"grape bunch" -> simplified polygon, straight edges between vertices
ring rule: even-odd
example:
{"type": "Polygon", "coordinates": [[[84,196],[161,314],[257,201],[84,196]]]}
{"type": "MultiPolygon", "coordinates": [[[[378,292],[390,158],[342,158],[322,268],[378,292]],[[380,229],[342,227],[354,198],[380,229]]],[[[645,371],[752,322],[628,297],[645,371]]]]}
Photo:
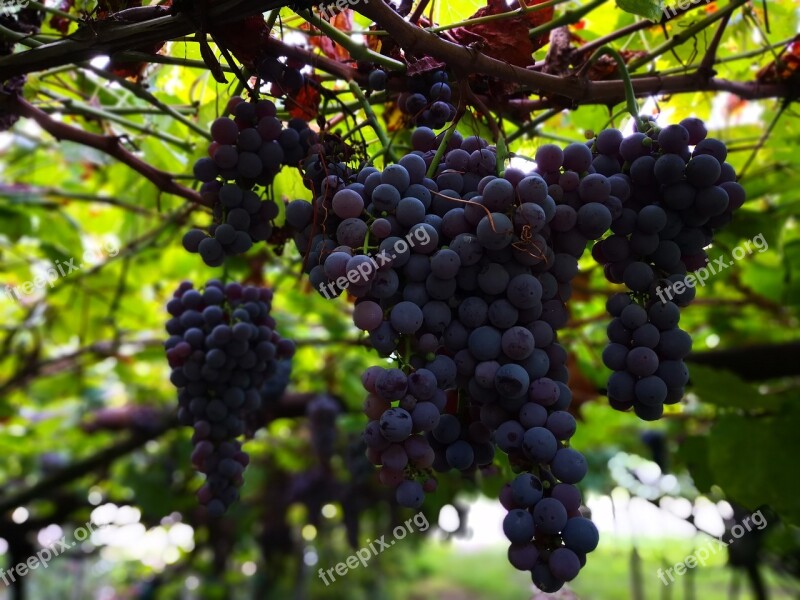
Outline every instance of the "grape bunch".
{"type": "Polygon", "coordinates": [[[380,481],[393,488],[399,505],[417,508],[437,485],[435,474],[456,470],[468,475],[492,463],[498,448],[507,454],[513,467],[531,482],[540,481],[541,499],[505,503],[507,508],[550,523],[511,533],[512,553],[522,552],[527,561],[515,558],[511,563],[524,567],[542,589],[555,590],[572,576],[573,556],[581,564],[597,530],[585,519],[570,525],[572,536],[563,537],[567,522],[578,520],[575,486],[587,473],[586,459],[568,443],[577,425],[568,410],[572,397],[568,385],[567,354],[556,338],[569,319],[566,307],[580,258],[590,239],[600,239],[612,222],[612,212],[620,210],[589,173],[593,155],[583,143],[563,149],[548,145],[536,153],[537,171],[530,174],[508,168],[499,178],[496,149],[482,138],[451,135],[440,163],[432,170],[435,150],[444,140],[423,126],[412,133],[414,151],[380,171],[374,167],[344,168],[320,178],[319,192],[311,203],[297,199],[287,205],[286,215],[313,286],[329,299],[346,291],[354,298],[353,323],[368,334],[373,347],[383,356],[392,356],[399,365],[394,368],[371,367],[361,379],[368,394],[363,408],[370,421],[364,435],[370,460],[380,467],[380,481]]]}
{"type": "Polygon", "coordinates": [[[616,129],[603,130],[590,143],[593,150],[592,164],[598,176],[606,176],[615,204],[620,207],[610,225],[611,235],[594,245],[592,252],[610,282],[624,284],[630,292],[610,297],[606,308],[613,318],[608,328],[609,344],[602,353],[605,365],[614,371],[608,382],[608,394],[612,407],[621,410],[633,409],[642,420],[660,419],[665,404],[677,403],[682,399],[689,374],[683,360],[691,349],[691,337],[678,327],[680,308],[689,305],[695,296],[695,288],[683,285],[687,274],[706,266],[708,258],[704,248],[712,242],[716,231],[729,223],[733,214],[745,201],[745,190],[737,183],[735,169],[726,161],[727,150],[723,142],[708,137],[704,122],[690,117],[677,124],[660,128],[650,121],[644,129],[626,138],[616,129]]]}
{"type": "Polygon", "coordinates": [[[452,360],[445,356],[441,356],[408,375],[403,370],[395,368],[370,367],[362,376],[363,385],[369,394],[364,403],[364,411],[370,420],[364,433],[368,457],[373,464],[381,466],[379,477],[383,484],[395,489],[396,500],[401,506],[416,508],[422,505],[426,493],[436,490],[437,481],[427,473],[438,458],[426,434],[440,427],[447,402],[444,389],[454,384],[455,366],[452,360]]]}
{"type": "MultiPolygon", "coordinates": [[[[409,83],[409,91],[401,93],[397,100],[397,105],[400,111],[409,116],[414,125],[420,127],[428,127],[432,129],[441,129],[455,118],[456,108],[451,102],[452,90],[449,84],[448,74],[442,69],[406,79],[409,83]]],[[[381,78],[375,71],[370,76],[370,84],[379,83],[381,78]]]]}
{"type": "Polygon", "coordinates": [[[305,78],[301,71],[297,67],[302,65],[297,64],[290,60],[285,63],[281,62],[277,57],[271,56],[267,56],[258,65],[257,72],[260,78],[264,81],[270,83],[270,91],[272,95],[277,97],[296,94],[301,90],[305,83],[305,78]]]}
{"type": "Polygon", "coordinates": [[[543,480],[531,473],[521,473],[500,492],[501,502],[508,512],[503,522],[504,533],[511,542],[508,552],[508,560],[516,569],[531,572],[533,582],[542,592],[551,593],[558,591],[566,581],[574,579],[586,562],[586,555],[595,549],[599,540],[597,528],[591,520],[580,514],[581,494],[578,488],[572,484],[543,480]]]}
{"type": "Polygon", "coordinates": [[[339,403],[328,395],[319,395],[309,402],[306,408],[306,413],[309,419],[310,430],[312,445],[317,455],[322,463],[327,463],[333,455],[337,433],[336,426],[336,420],[341,411],[339,403]]]}
{"type": "Polygon", "coordinates": [[[683,398],[684,388],[689,379],[688,369],[683,360],[691,349],[692,340],[688,333],[679,328],[680,308],[676,303],[650,299],[643,305],[637,302],[632,294],[618,293],[609,298],[606,309],[613,318],[607,331],[610,342],[603,351],[603,363],[615,372],[609,377],[607,390],[611,407],[624,411],[633,408],[636,415],[645,420],[656,420],[663,415],[663,405],[678,403],[683,398]]]}
{"type": "Polygon", "coordinates": [[[167,359],[172,370],[170,380],[178,390],[178,417],[180,424],[194,427],[192,462],[198,470],[206,475],[206,481],[197,493],[200,503],[206,507],[209,516],[220,517],[238,498],[238,489],[243,483],[242,474],[249,460],[238,439],[246,430],[248,421],[261,407],[261,389],[276,373],[279,361],[290,359],[294,352],[294,343],[282,338],[275,330],[275,321],[270,315],[272,293],[269,289],[245,286],[235,283],[224,285],[217,280],[209,280],[202,289],[194,289],[190,282],[182,282],[166,306],[171,317],[165,325],[169,337],[165,343],[167,359]]]}
{"type": "Polygon", "coordinates": [[[236,255],[246,253],[254,243],[268,239],[272,232],[272,221],[278,214],[278,206],[270,199],[262,200],[266,189],[284,165],[298,166],[316,140],[317,136],[302,119],[291,119],[286,129],[276,116],[277,112],[274,102],[264,99],[254,102],[246,102],[243,98],[237,97],[230,100],[227,106],[229,117],[218,118],[211,125],[210,129],[213,140],[208,150],[209,157],[199,159],[194,166],[194,176],[202,183],[200,192],[204,200],[213,207],[214,221],[208,232],[195,228],[184,234],[183,245],[187,251],[200,254],[204,262],[210,266],[220,266],[227,255],[236,255]]]}

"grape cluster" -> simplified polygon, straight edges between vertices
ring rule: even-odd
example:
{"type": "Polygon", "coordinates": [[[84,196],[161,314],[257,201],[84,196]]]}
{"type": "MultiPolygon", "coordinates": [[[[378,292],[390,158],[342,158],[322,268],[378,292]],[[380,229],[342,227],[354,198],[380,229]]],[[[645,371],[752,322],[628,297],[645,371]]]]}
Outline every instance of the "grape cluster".
{"type": "Polygon", "coordinates": [[[244,254],[255,242],[268,240],[272,232],[272,221],[278,214],[278,207],[272,199],[262,200],[264,192],[284,165],[299,166],[318,136],[302,119],[291,119],[286,129],[276,116],[277,112],[274,103],[265,99],[252,103],[237,96],[229,101],[226,111],[234,118],[222,117],[215,120],[210,129],[213,140],[208,150],[209,156],[198,160],[194,166],[194,175],[202,184],[200,192],[204,200],[213,207],[214,222],[207,233],[200,229],[191,229],[184,235],[183,244],[187,251],[200,254],[205,263],[211,266],[221,266],[226,255],[244,254]]]}
{"type": "Polygon", "coordinates": [[[730,222],[733,214],[745,201],[745,190],[737,183],[735,169],[726,161],[727,150],[723,142],[708,137],[704,122],[689,117],[678,124],[659,128],[652,121],[626,139],[615,129],[603,130],[590,143],[595,177],[604,177],[617,210],[610,225],[612,234],[593,246],[593,257],[603,265],[606,277],[610,282],[623,284],[631,291],[611,297],[606,307],[613,318],[608,328],[609,343],[603,354],[604,364],[614,371],[608,382],[608,394],[612,406],[620,410],[632,409],[643,420],[656,420],[663,414],[663,406],[681,401],[689,375],[683,359],[691,349],[691,337],[679,328],[680,310],[694,299],[695,288],[683,285],[686,275],[705,266],[709,260],[704,248],[712,242],[716,231],[730,222]]]}
{"type": "Polygon", "coordinates": [[[597,528],[592,521],[582,516],[580,511],[581,493],[575,485],[540,478],[530,473],[521,473],[500,492],[501,502],[508,512],[503,522],[504,533],[511,542],[508,552],[509,562],[517,569],[531,572],[534,584],[543,592],[550,593],[558,591],[566,581],[574,579],[586,562],[586,555],[595,549],[599,540],[597,528]]]}
{"type": "MultiPolygon", "coordinates": [[[[428,363],[426,368],[419,368],[409,375],[397,368],[370,367],[362,376],[363,385],[369,394],[364,402],[364,411],[370,420],[364,433],[368,457],[373,464],[382,466],[378,476],[383,484],[396,489],[396,501],[402,506],[417,508],[422,505],[426,493],[436,490],[436,480],[426,473],[434,465],[438,456],[431,444],[430,434],[442,425],[447,399],[444,389],[454,384],[455,366],[452,359],[441,355],[428,363]]],[[[464,468],[471,464],[471,458],[464,468]]]]}
{"type": "Polygon", "coordinates": [[[275,329],[275,321],[270,315],[272,292],[266,288],[244,287],[236,283],[224,285],[217,280],[209,280],[202,290],[196,290],[190,282],[182,282],[166,306],[171,317],[165,325],[169,336],[165,343],[166,353],[171,370],[170,380],[178,390],[179,408],[178,413],[179,423],[194,427],[192,461],[196,468],[206,475],[206,481],[196,495],[212,517],[220,517],[238,497],[238,489],[243,481],[242,474],[249,460],[238,439],[245,432],[247,420],[261,408],[261,389],[276,373],[278,361],[291,358],[295,346],[290,340],[282,339],[275,329]]]}
{"type": "Polygon", "coordinates": [[[394,489],[398,504],[417,508],[436,486],[435,472],[460,471],[467,474],[492,463],[497,448],[507,453],[514,468],[540,486],[542,502],[509,503],[507,508],[549,523],[512,533],[512,550],[533,561],[511,560],[527,569],[541,589],[556,589],[571,576],[572,554],[581,563],[597,533],[590,521],[578,520],[574,488],[587,472],[586,459],[568,445],[577,423],[567,410],[571,402],[565,349],[557,341],[557,331],[567,324],[566,301],[588,240],[600,238],[610,225],[615,204],[600,191],[590,173],[592,153],[583,143],[566,149],[545,145],[537,154],[538,171],[528,174],[509,168],[498,178],[496,149],[480,138],[452,134],[440,164],[430,170],[436,149],[444,140],[423,126],[412,134],[414,151],[381,171],[370,166],[325,176],[312,203],[296,200],[286,207],[287,222],[296,230],[294,238],[313,286],[330,299],[346,289],[356,300],[352,318],[356,327],[368,333],[373,346],[382,356],[394,356],[400,368],[371,367],[361,379],[368,394],[363,408],[370,420],[365,432],[369,460],[381,466],[380,480],[394,489]],[[573,195],[581,202],[577,209],[566,201],[573,195]],[[564,538],[569,516],[570,528],[576,532],[564,538]]]}
{"type": "Polygon", "coordinates": [[[319,395],[309,402],[306,408],[306,412],[309,419],[310,431],[312,444],[317,455],[322,463],[327,463],[333,455],[337,433],[336,426],[336,420],[341,411],[341,407],[337,401],[326,395],[319,395]]]}
{"type": "Polygon", "coordinates": [[[258,65],[257,73],[262,80],[271,84],[270,92],[277,97],[296,94],[301,90],[305,83],[305,78],[302,73],[292,61],[282,62],[276,57],[272,56],[267,56],[258,65]]]}
{"type": "MultiPolygon", "coordinates": [[[[428,127],[432,129],[441,129],[455,118],[457,108],[451,103],[452,93],[447,73],[441,69],[418,76],[409,78],[409,91],[400,94],[397,101],[397,105],[400,111],[409,116],[414,124],[419,127],[428,127]]],[[[370,75],[370,84],[374,76],[370,75]]]]}

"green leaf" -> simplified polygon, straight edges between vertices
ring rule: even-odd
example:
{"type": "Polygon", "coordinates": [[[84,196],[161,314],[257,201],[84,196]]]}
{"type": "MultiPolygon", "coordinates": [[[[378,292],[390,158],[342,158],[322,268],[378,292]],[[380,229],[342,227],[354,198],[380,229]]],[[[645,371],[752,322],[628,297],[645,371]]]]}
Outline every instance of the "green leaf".
{"type": "Polygon", "coordinates": [[[25,213],[25,208],[19,209],[8,207],[0,207],[0,234],[5,235],[12,240],[17,241],[23,236],[32,233],[33,229],[29,215],[25,213]]]}
{"type": "Polygon", "coordinates": [[[664,9],[664,4],[662,0],[617,0],[617,4],[619,8],[625,11],[657,22],[661,19],[664,9]]]}
{"type": "Polygon", "coordinates": [[[713,475],[709,467],[708,446],[708,436],[697,436],[684,439],[680,444],[677,452],[677,456],[687,467],[691,475],[696,488],[703,493],[709,493],[714,482],[713,475]]]}
{"type": "Polygon", "coordinates": [[[800,453],[800,439],[796,433],[800,427],[800,412],[795,411],[775,417],[757,418],[734,415],[723,415],[713,427],[708,438],[708,454],[709,464],[714,480],[725,492],[728,498],[752,510],[766,503],[786,520],[796,524],[800,523],[800,506],[796,500],[800,494],[800,480],[796,475],[795,457],[800,453]]]}
{"type": "Polygon", "coordinates": [[[776,410],[780,408],[784,401],[774,395],[761,394],[754,386],[747,383],[731,372],[690,363],[691,389],[703,402],[722,407],[752,410],[758,409],[769,410],[776,410]]]}

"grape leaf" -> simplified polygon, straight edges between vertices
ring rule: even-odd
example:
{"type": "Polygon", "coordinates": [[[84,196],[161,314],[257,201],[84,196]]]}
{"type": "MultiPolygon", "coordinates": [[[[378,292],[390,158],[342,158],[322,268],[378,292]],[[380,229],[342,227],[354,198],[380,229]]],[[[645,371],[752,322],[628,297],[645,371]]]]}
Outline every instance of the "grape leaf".
{"type": "Polygon", "coordinates": [[[775,410],[781,407],[784,401],[774,394],[761,394],[756,387],[744,381],[731,371],[721,370],[690,363],[691,391],[697,394],[702,401],[716,406],[752,410],[760,409],[765,410],[775,410]]]}
{"type": "Polygon", "coordinates": [[[33,230],[31,220],[24,210],[18,210],[14,208],[6,207],[0,207],[0,233],[15,241],[19,240],[22,236],[30,234],[33,230]]]}
{"type": "Polygon", "coordinates": [[[621,9],[629,13],[637,15],[655,21],[660,21],[662,17],[664,9],[664,4],[663,0],[617,0],[617,6],[621,9]]]}
{"type": "MultiPolygon", "coordinates": [[[[533,52],[547,43],[548,35],[540,36],[535,40],[531,40],[529,36],[530,28],[547,22],[553,18],[553,8],[547,8],[518,16],[455,28],[452,32],[453,37],[462,45],[476,47],[489,56],[513,65],[524,67],[531,63],[533,52]]],[[[511,11],[510,7],[502,0],[488,0],[487,6],[478,10],[471,18],[475,19],[511,11]]],[[[540,0],[525,2],[528,6],[541,3],[540,0]]]]}
{"type": "Polygon", "coordinates": [[[319,109],[321,94],[319,90],[319,82],[312,83],[311,79],[318,80],[318,76],[313,75],[306,77],[304,85],[295,93],[291,93],[287,99],[287,105],[290,115],[294,118],[299,118],[308,121],[315,119],[318,113],[319,109]]]}
{"type": "Polygon", "coordinates": [[[800,494],[800,480],[796,476],[794,458],[800,451],[800,439],[796,434],[800,424],[800,413],[795,411],[782,414],[778,417],[754,418],[730,414],[721,416],[710,432],[708,442],[708,461],[714,480],[725,492],[728,498],[750,509],[767,504],[788,521],[797,524],[800,520],[800,505],[795,501],[800,494]]]}
{"type": "MultiPolygon", "coordinates": [[[[313,46],[318,47],[328,58],[342,62],[346,62],[351,60],[348,50],[328,37],[323,35],[313,35],[309,37],[309,43],[313,46]]],[[[348,32],[352,31],[354,22],[353,17],[353,12],[350,8],[333,17],[330,22],[335,28],[341,31],[348,32]]],[[[303,23],[300,28],[306,31],[318,33],[320,31],[308,23],[303,23]]]]}
{"type": "Polygon", "coordinates": [[[709,461],[708,436],[693,436],[682,440],[678,448],[677,456],[687,467],[692,477],[694,484],[699,491],[703,493],[709,493],[715,482],[714,478],[709,465],[709,461]]]}

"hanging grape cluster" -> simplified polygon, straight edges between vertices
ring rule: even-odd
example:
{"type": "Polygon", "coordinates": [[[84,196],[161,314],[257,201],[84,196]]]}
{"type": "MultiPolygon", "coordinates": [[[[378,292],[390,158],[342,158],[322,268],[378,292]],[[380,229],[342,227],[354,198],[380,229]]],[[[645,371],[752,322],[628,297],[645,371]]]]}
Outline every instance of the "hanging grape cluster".
{"type": "Polygon", "coordinates": [[[427,176],[437,148],[445,140],[428,128],[418,128],[411,137],[415,150],[381,171],[368,165],[360,169],[344,169],[323,179],[313,202],[293,201],[287,205],[287,220],[296,231],[295,241],[313,286],[330,299],[346,290],[356,298],[353,323],[366,332],[378,353],[397,358],[397,368],[371,367],[361,379],[368,394],[363,407],[370,420],[364,434],[370,460],[380,467],[379,480],[394,489],[398,504],[416,509],[437,486],[436,474],[456,470],[468,474],[493,462],[498,447],[521,474],[511,486],[518,493],[503,499],[510,512],[504,527],[512,543],[512,564],[530,572],[541,589],[555,589],[578,573],[571,570],[596,545],[597,529],[579,514],[580,494],[575,486],[588,471],[585,458],[568,444],[577,424],[567,409],[571,403],[565,350],[557,341],[557,332],[567,323],[566,301],[588,240],[600,238],[613,220],[590,176],[592,152],[582,143],[566,149],[546,146],[537,153],[540,171],[528,174],[510,168],[499,178],[496,149],[483,139],[452,133],[440,164],[427,176]],[[576,187],[584,186],[585,210],[562,204],[564,191],[558,183],[564,163],[577,169],[576,187]]]}
{"type": "Polygon", "coordinates": [[[275,329],[275,320],[270,316],[272,293],[269,289],[211,280],[198,290],[189,282],[181,283],[166,307],[171,317],[165,325],[169,337],[165,343],[167,359],[172,370],[170,380],[178,390],[179,409],[178,416],[180,424],[194,427],[192,464],[206,476],[206,482],[197,493],[198,499],[212,517],[219,517],[239,498],[238,488],[243,484],[243,472],[249,461],[239,438],[245,433],[248,420],[262,408],[261,388],[278,372],[278,362],[290,358],[294,353],[294,343],[279,336],[275,329]]]}
{"type": "MultiPolygon", "coordinates": [[[[409,90],[402,93],[397,98],[397,106],[400,111],[409,117],[414,126],[421,127],[428,127],[435,130],[442,129],[456,117],[456,107],[451,103],[452,93],[448,73],[442,69],[434,71],[405,79],[409,90]]],[[[375,85],[386,79],[374,73],[384,73],[379,70],[370,74],[370,84],[375,85]]]]}
{"type": "Polygon", "coordinates": [[[661,129],[651,123],[645,124],[646,130],[624,138],[619,130],[609,129],[600,132],[591,144],[594,150],[593,167],[607,179],[616,205],[621,205],[610,225],[612,234],[593,246],[593,256],[603,265],[606,277],[610,282],[625,285],[630,291],[613,295],[607,302],[607,310],[613,318],[608,328],[609,344],[603,352],[603,363],[614,371],[608,382],[608,394],[612,407],[621,410],[633,409],[641,419],[654,420],[662,417],[664,404],[675,404],[682,399],[690,374],[683,360],[691,350],[691,337],[679,327],[680,308],[689,305],[695,296],[695,288],[684,284],[687,274],[704,267],[709,262],[704,248],[713,241],[715,232],[730,222],[733,214],[745,201],[745,191],[737,182],[734,168],[726,162],[727,150],[723,142],[708,137],[704,123],[695,117],[661,129]]]}
{"type": "MultiPolygon", "coordinates": [[[[707,262],[704,249],[745,199],[720,142],[706,138],[704,123],[693,118],[662,129],[647,120],[631,137],[609,128],[585,143],[540,146],[532,172],[501,168],[496,147],[480,137],[437,132],[456,116],[445,71],[410,78],[413,90],[399,95],[398,104],[417,126],[411,134],[412,151],[381,170],[365,162],[356,166],[333,137],[322,139],[298,121],[283,129],[271,103],[234,101],[228,106],[234,118],[214,121],[210,157],[197,162],[194,172],[216,207],[212,237],[193,229],[183,243],[213,265],[268,236],[269,221],[277,214],[274,204],[260,201],[254,189],[267,186],[283,164],[297,165],[314,199],[288,202],[284,215],[312,286],[329,300],[345,292],[355,299],[353,321],[380,355],[394,359],[395,366],[369,368],[363,375],[366,454],[401,506],[417,509],[438,486],[437,477],[454,470],[468,476],[492,464],[499,449],[517,474],[500,492],[511,565],[528,572],[539,589],[552,593],[576,576],[599,541],[596,526],[582,514],[580,484],[587,472],[587,460],[570,444],[578,426],[572,414],[567,355],[558,335],[570,319],[567,307],[581,256],[593,240],[592,253],[612,283],[626,285],[629,291],[613,295],[606,306],[612,318],[603,362],[614,371],[607,384],[611,405],[651,420],[661,416],[664,404],[680,401],[689,374],[683,362],[692,341],[678,326],[680,308],[692,301],[692,289],[661,298],[660,292],[707,262]]],[[[241,470],[218,458],[235,460],[242,455],[237,442],[226,440],[221,448],[214,447],[207,433],[194,459],[210,478],[200,496],[218,514],[234,497],[241,470]]],[[[327,399],[309,408],[316,450],[322,457],[331,451],[330,430],[339,408],[327,399]]],[[[206,428],[207,413],[193,414],[191,392],[182,390],[183,418],[206,428]]],[[[368,75],[369,90],[386,89],[387,74],[377,68],[368,75]]],[[[283,64],[270,62],[272,82],[290,78],[283,64]]],[[[169,351],[185,361],[187,339],[177,337],[169,351]]],[[[229,439],[239,434],[238,413],[225,414],[236,427],[224,432],[229,439]]]]}
{"type": "Polygon", "coordinates": [[[210,130],[213,141],[208,149],[209,157],[202,158],[194,164],[194,176],[202,183],[200,192],[204,200],[213,207],[214,221],[207,232],[201,229],[191,229],[184,235],[183,244],[187,251],[200,254],[204,262],[210,266],[221,266],[226,256],[244,254],[255,243],[269,239],[273,229],[272,221],[278,214],[278,207],[272,199],[266,197],[267,188],[284,165],[298,166],[317,139],[317,135],[302,119],[292,119],[286,128],[278,118],[275,103],[265,99],[247,103],[243,98],[235,97],[228,102],[227,109],[230,117],[220,117],[211,124],[210,130]]]}
{"type": "Polygon", "coordinates": [[[569,445],[577,425],[571,413],[566,350],[558,342],[558,331],[567,325],[571,284],[589,242],[609,281],[626,284],[630,291],[610,297],[609,345],[603,359],[614,371],[607,387],[613,407],[650,419],[660,417],[664,402],[679,402],[689,375],[682,360],[691,349],[691,338],[678,327],[679,308],[692,300],[692,289],[660,301],[657,293],[708,261],[703,249],[745,200],[721,143],[707,138],[703,122],[691,119],[662,129],[648,121],[645,131],[626,137],[618,130],[606,129],[586,143],[540,146],[535,155],[536,168],[531,174],[508,168],[498,177],[497,149],[478,137],[463,138],[456,130],[447,140],[426,126],[412,131],[413,151],[382,170],[366,164],[354,169],[341,162],[314,176],[314,200],[289,202],[286,214],[312,285],[328,299],[347,291],[355,300],[353,319],[379,353],[397,360],[395,368],[373,367],[364,373],[367,454],[402,506],[419,507],[437,485],[436,474],[456,470],[467,474],[492,463],[497,449],[506,453],[518,476],[503,489],[500,499],[508,514],[502,527],[511,543],[509,561],[530,574],[542,591],[553,592],[577,575],[599,540],[595,525],[581,514],[578,484],[587,472],[586,459],[569,445]],[[444,151],[438,166],[430,168],[441,145],[444,151]]]}

